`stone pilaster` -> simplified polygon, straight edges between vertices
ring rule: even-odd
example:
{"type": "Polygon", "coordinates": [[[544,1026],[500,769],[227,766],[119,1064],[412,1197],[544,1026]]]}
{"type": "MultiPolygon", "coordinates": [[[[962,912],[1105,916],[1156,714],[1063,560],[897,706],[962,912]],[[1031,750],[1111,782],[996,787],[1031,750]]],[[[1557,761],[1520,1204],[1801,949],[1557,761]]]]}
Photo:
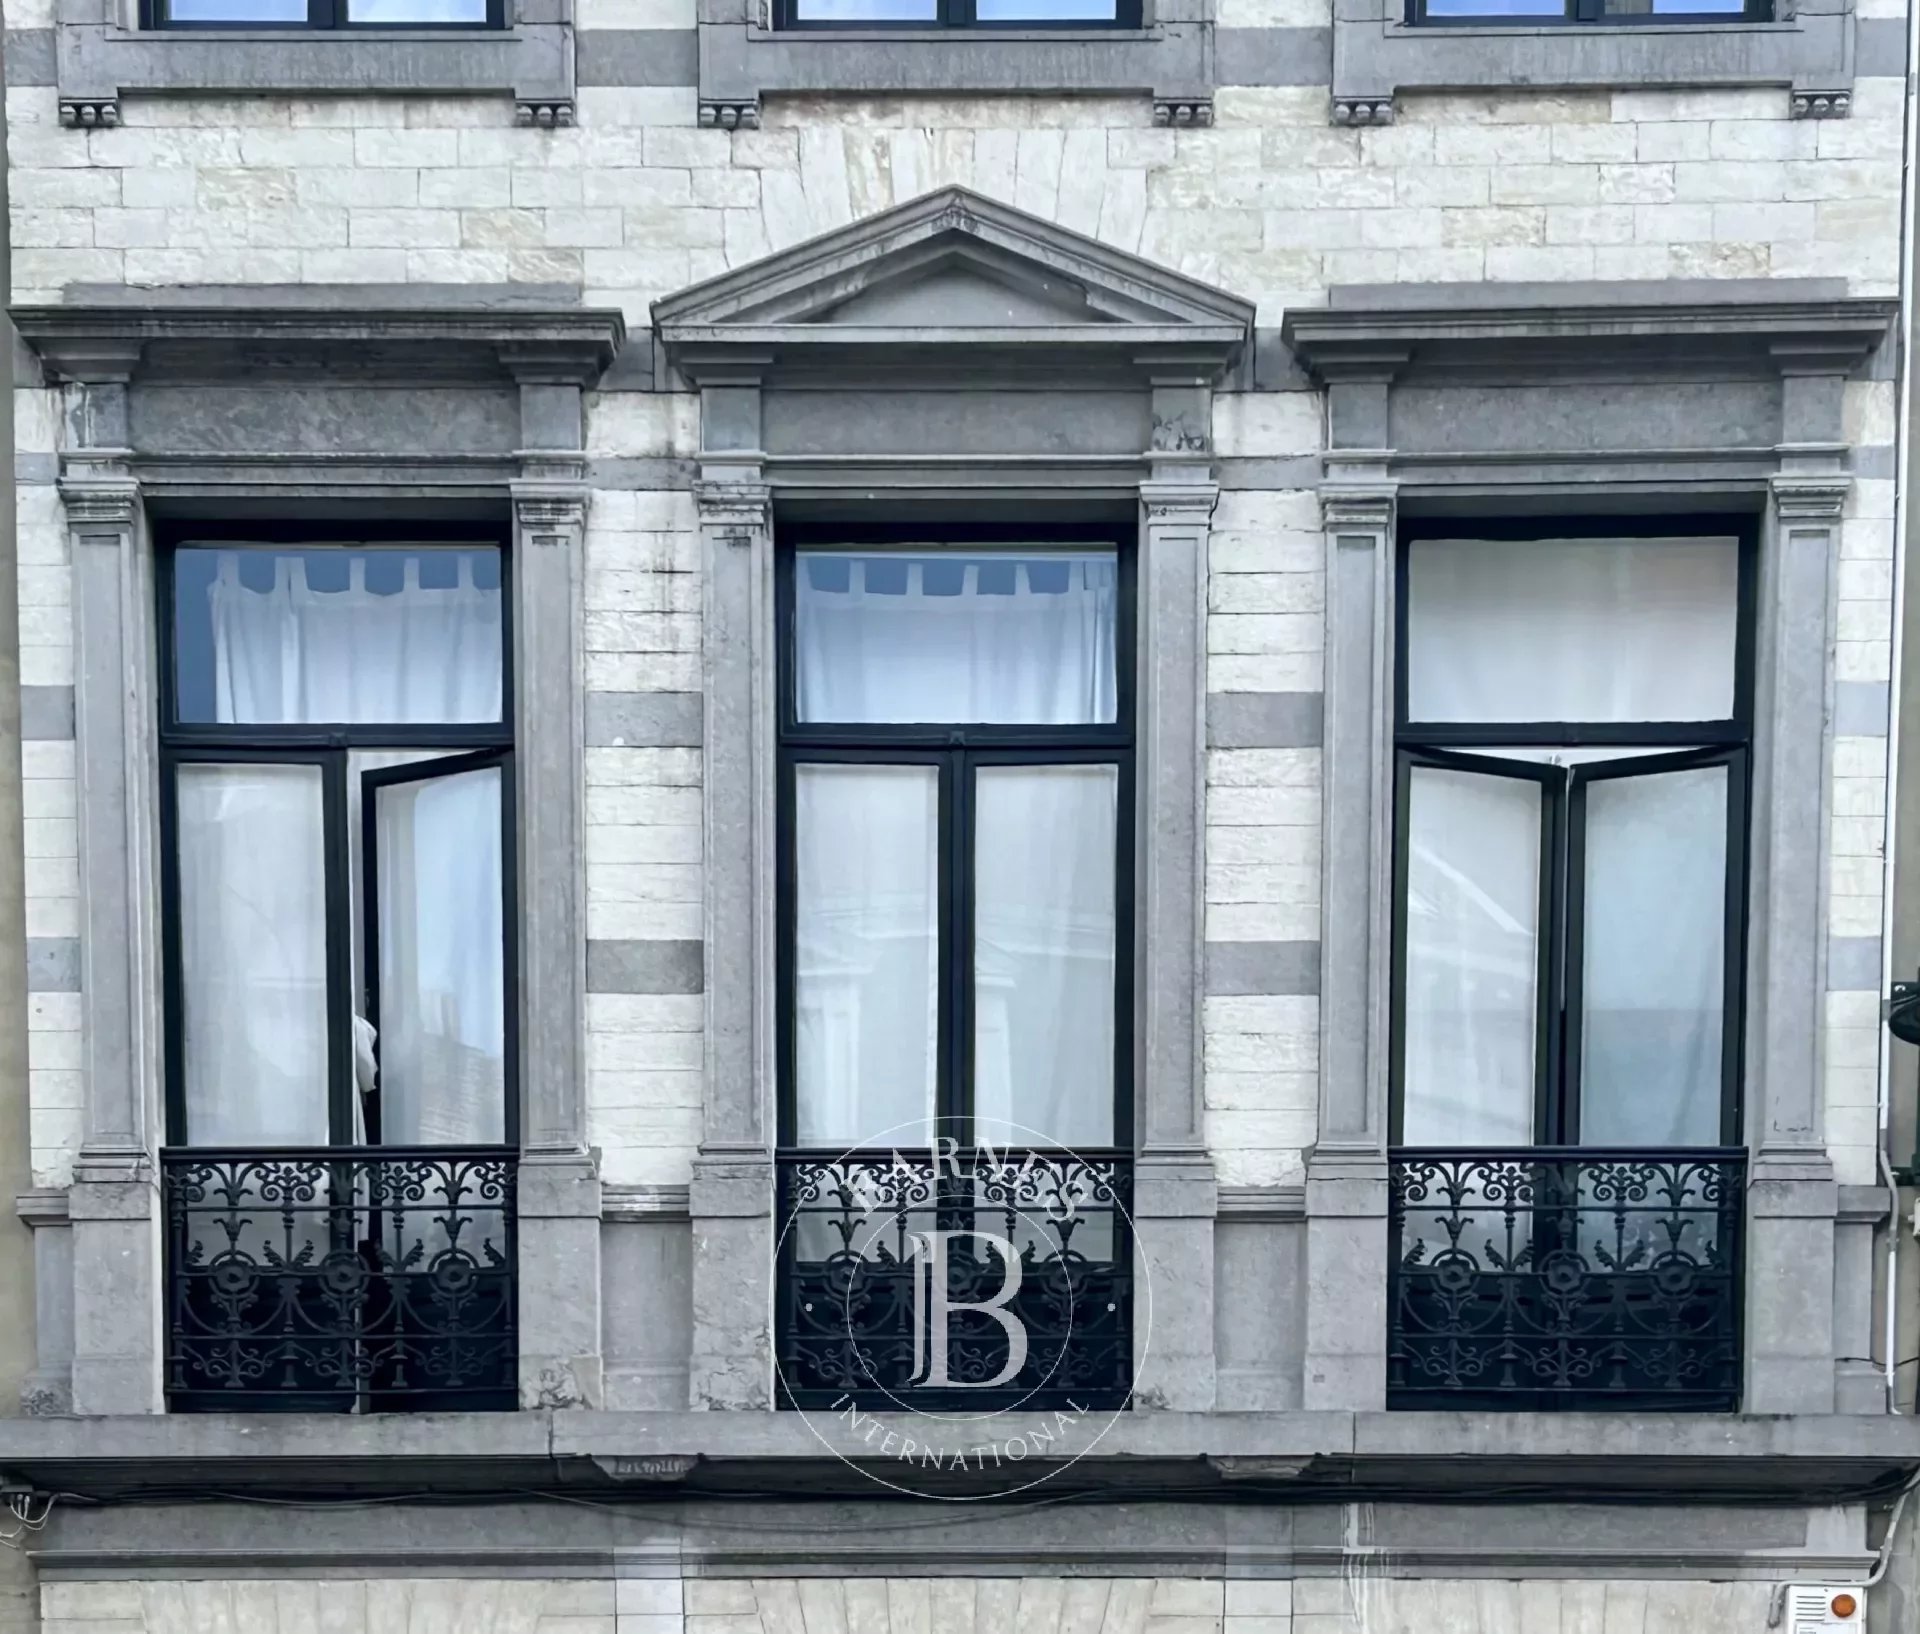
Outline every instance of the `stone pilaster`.
{"type": "MultiPolygon", "coordinates": [[[[585,910],[581,626],[587,495],[579,455],[546,449],[523,456],[524,476],[514,483],[514,721],[519,928],[518,993],[522,1152],[518,1178],[520,1389],[523,1407],[597,1407],[602,1405],[600,1188],[587,1137],[585,1089],[585,910]]],[[[553,409],[546,399],[568,388],[522,386],[528,408],[553,409]]]]}
{"type": "Polygon", "coordinates": [[[753,461],[710,463],[696,488],[703,566],[705,1065],[701,1142],[691,1181],[693,1327],[689,1389],[694,1408],[765,1408],[770,1402],[769,1291],[773,1250],[769,1106],[775,1080],[774,1009],[775,741],[772,501],[753,461]]]}
{"type": "Polygon", "coordinates": [[[1202,1051],[1206,584],[1210,520],[1218,498],[1205,453],[1208,404],[1178,401],[1185,394],[1155,390],[1156,451],[1150,455],[1152,475],[1141,484],[1138,662],[1140,916],[1136,928],[1140,1110],[1133,1207],[1137,1269],[1144,1291],[1135,1301],[1135,1406],[1209,1412],[1215,1404],[1214,1226],[1218,1186],[1205,1138],[1202,1051]]]}
{"type": "Polygon", "coordinates": [[[1307,1162],[1307,1313],[1302,1404],[1309,1409],[1379,1409],[1385,1399],[1387,1244],[1387,1102],[1392,891],[1392,686],[1395,491],[1382,454],[1330,456],[1322,491],[1327,611],[1322,825],[1323,849],[1320,1103],[1317,1140],[1307,1162]]]}

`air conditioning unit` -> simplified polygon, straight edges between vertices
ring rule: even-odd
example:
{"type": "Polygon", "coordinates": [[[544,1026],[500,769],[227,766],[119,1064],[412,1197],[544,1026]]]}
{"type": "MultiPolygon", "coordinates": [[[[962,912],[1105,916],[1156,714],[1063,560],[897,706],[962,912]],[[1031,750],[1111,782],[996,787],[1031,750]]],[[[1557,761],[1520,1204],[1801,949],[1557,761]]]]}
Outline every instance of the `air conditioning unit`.
{"type": "Polygon", "coordinates": [[[1857,1631],[1865,1628],[1865,1591],[1857,1586],[1835,1585],[1789,1585],[1786,1592],[1786,1610],[1784,1634],[1835,1634],[1839,1631],[1857,1631]]]}

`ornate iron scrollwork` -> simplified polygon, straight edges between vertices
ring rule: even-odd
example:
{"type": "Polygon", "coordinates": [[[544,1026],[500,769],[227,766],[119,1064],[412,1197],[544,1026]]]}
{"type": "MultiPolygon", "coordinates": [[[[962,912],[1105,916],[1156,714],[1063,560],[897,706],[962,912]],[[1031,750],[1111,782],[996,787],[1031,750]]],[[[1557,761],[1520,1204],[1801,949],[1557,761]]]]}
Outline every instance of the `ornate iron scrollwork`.
{"type": "Polygon", "coordinates": [[[499,1148],[336,1148],[253,1152],[175,1150],[163,1153],[168,1297],[166,1389],[173,1410],[337,1411],[434,1408],[511,1410],[516,1405],[515,1154],[499,1148]]]}
{"type": "Polygon", "coordinates": [[[1490,1152],[1397,1149],[1391,1161],[1388,1406],[1412,1408],[1473,1406],[1735,1410],[1740,1388],[1740,1321],[1745,1152],[1737,1150],[1677,1151],[1543,1148],[1490,1152]]]}
{"type": "Polygon", "coordinates": [[[1131,1163],[1123,1154],[981,1150],[944,1153],[782,1154],[779,1158],[777,1357],[782,1403],[797,1407],[830,1407],[843,1402],[875,1409],[1105,1408],[1125,1404],[1132,1378],[1131,1163]],[[997,1300],[1020,1331],[1025,1360],[1003,1383],[993,1384],[1012,1361],[1010,1326],[984,1307],[997,1300]],[[928,1319],[935,1272],[943,1275],[948,1311],[943,1324],[928,1319]],[[933,1233],[946,1234],[938,1256],[928,1254],[933,1233]],[[936,1327],[944,1327],[945,1351],[935,1360],[936,1327]]]}

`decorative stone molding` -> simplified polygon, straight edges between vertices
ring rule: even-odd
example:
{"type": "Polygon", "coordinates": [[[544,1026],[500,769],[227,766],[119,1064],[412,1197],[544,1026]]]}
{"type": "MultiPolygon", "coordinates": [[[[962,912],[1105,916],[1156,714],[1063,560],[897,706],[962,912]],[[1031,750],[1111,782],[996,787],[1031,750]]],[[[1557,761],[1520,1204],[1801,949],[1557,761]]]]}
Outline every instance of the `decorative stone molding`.
{"type": "Polygon", "coordinates": [[[63,126],[82,130],[117,127],[121,121],[118,96],[61,98],[59,102],[59,119],[63,126]]]}
{"type": "Polygon", "coordinates": [[[1181,128],[1212,126],[1214,120],[1213,104],[1210,98],[1156,98],[1153,105],[1153,123],[1158,126],[1181,128]]]}
{"type": "Polygon", "coordinates": [[[721,100],[700,100],[697,116],[700,127],[730,130],[759,128],[761,121],[759,97],[753,96],[721,100]]]}
{"type": "Polygon", "coordinates": [[[1395,111],[1394,96],[1390,93],[1383,96],[1356,96],[1334,95],[1331,105],[1331,122],[1336,125],[1349,126],[1381,126],[1393,124],[1395,111]]]}
{"type": "Polygon", "coordinates": [[[516,123],[521,126],[530,126],[545,129],[569,127],[575,124],[575,102],[570,98],[522,98],[516,100],[516,123]]]}
{"type": "Polygon", "coordinates": [[[1827,474],[1783,473],[1773,476],[1770,482],[1776,514],[1782,522],[1807,522],[1837,525],[1842,517],[1852,479],[1843,473],[1827,474]]]}
{"type": "Polygon", "coordinates": [[[1851,110],[1852,91],[1848,88],[1821,90],[1796,88],[1790,93],[1789,111],[1792,118],[1828,119],[1849,117],[1851,110]]]}

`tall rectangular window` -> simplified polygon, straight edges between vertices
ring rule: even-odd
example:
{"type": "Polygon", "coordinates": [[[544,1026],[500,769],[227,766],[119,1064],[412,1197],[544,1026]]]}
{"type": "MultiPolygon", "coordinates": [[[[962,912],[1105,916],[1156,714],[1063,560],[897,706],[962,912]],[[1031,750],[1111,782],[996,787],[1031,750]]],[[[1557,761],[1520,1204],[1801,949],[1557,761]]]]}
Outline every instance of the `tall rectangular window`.
{"type": "Polygon", "coordinates": [[[800,1148],[927,1147],[938,1135],[1005,1146],[1111,1147],[1129,1141],[1133,730],[1131,726],[1131,561],[1109,538],[953,539],[866,544],[813,534],[781,555],[781,1144],[800,1148]]]}
{"type": "Polygon", "coordinates": [[[1397,724],[1397,875],[1394,1000],[1393,1139],[1405,1146],[1599,1145],[1708,1147],[1737,1141],[1748,774],[1751,734],[1751,525],[1741,518],[1676,522],[1657,534],[1557,526],[1411,526],[1402,546],[1397,724]]]}
{"type": "Polygon", "coordinates": [[[509,1143],[514,1137],[511,760],[503,551],[496,540],[298,544],[188,537],[164,555],[161,758],[169,1139],[188,1146],[460,1145],[509,1143]]]}

